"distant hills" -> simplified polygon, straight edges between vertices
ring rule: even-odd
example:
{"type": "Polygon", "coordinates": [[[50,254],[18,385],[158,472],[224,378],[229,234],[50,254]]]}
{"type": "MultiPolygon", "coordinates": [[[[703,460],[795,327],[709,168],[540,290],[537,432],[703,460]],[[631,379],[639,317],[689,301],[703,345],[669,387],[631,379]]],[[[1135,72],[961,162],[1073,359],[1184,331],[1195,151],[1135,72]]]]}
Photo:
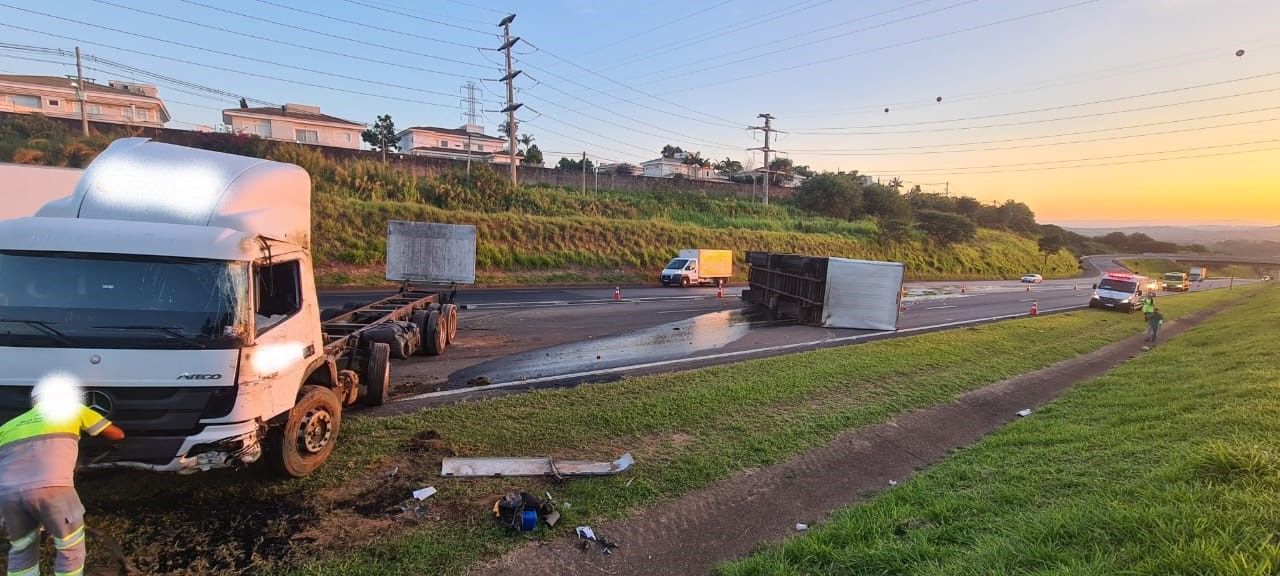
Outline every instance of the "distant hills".
{"type": "Polygon", "coordinates": [[[1158,241],[1185,244],[1202,244],[1211,248],[1220,243],[1238,247],[1244,244],[1260,242],[1280,243],[1280,227],[1245,227],[1245,225],[1193,225],[1193,227],[1162,227],[1162,225],[1141,225],[1137,227],[1089,228],[1063,227],[1073,232],[1090,236],[1104,236],[1113,232],[1122,232],[1126,234],[1142,233],[1158,241]]]}

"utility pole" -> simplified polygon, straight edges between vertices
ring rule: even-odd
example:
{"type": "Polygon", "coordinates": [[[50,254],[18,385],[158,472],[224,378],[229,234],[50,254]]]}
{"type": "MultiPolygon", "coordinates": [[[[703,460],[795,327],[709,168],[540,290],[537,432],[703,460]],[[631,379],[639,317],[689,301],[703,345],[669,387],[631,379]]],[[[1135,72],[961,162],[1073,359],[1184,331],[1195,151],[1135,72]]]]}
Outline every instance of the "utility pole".
{"type": "Polygon", "coordinates": [[[773,151],[770,146],[770,139],[771,135],[775,130],[771,127],[771,122],[774,118],[771,114],[765,113],[760,113],[757,117],[764,119],[764,126],[753,126],[748,128],[755,130],[761,130],[764,134],[764,147],[752,148],[752,150],[759,150],[763,151],[764,172],[763,189],[763,204],[767,206],[769,202],[769,183],[770,169],[769,154],[773,151]]]}
{"type": "Polygon", "coordinates": [[[86,90],[84,84],[84,79],[82,74],[81,57],[81,52],[78,46],[75,48],[77,77],[77,90],[76,95],[80,106],[83,136],[89,136],[89,126],[87,116],[87,109],[85,99],[86,90]]]}
{"type": "Polygon", "coordinates": [[[513,47],[521,38],[512,38],[510,34],[510,25],[515,18],[516,14],[511,14],[503,19],[498,25],[503,28],[503,43],[499,49],[505,53],[506,74],[501,80],[506,83],[507,91],[507,106],[501,111],[507,114],[507,129],[510,177],[513,186],[518,185],[518,179],[516,161],[516,135],[517,129],[515,117],[515,111],[522,105],[514,102],[514,80],[522,71],[512,69],[512,53],[513,47]]]}
{"type": "Polygon", "coordinates": [[[944,182],[944,191],[945,189],[944,195],[949,196],[949,181],[944,182]]]}
{"type": "Polygon", "coordinates": [[[586,188],[586,175],[587,155],[585,151],[582,153],[581,168],[582,174],[581,185],[582,193],[585,194],[586,188]]]}

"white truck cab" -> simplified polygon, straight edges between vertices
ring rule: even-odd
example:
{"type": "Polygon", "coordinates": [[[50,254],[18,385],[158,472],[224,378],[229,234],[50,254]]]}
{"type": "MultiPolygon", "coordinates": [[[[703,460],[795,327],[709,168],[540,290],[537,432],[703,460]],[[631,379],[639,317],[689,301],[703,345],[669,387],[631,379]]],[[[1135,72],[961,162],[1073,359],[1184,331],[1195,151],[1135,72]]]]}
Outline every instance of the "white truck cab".
{"type": "Polygon", "coordinates": [[[51,372],[67,372],[84,382],[90,404],[126,430],[127,440],[106,454],[85,445],[95,465],[187,472],[252,463],[269,450],[278,469],[293,477],[308,473],[326,459],[338,434],[342,393],[333,359],[325,355],[310,253],[310,180],[305,170],[292,165],[129,138],[114,141],[85,171],[71,197],[45,204],[34,216],[0,220],[0,367],[0,422],[26,409],[32,384],[51,372]]]}

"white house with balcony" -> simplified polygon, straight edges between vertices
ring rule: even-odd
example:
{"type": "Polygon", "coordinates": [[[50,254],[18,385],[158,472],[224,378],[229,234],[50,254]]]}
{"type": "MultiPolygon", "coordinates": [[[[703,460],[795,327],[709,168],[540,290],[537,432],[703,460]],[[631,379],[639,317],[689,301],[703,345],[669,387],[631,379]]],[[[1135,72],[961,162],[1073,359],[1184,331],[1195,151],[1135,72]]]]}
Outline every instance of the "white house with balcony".
{"type": "MultiPolygon", "coordinates": [[[[461,160],[471,159],[476,162],[488,162],[500,164],[509,164],[509,151],[504,138],[487,135],[481,125],[467,124],[455,129],[429,126],[419,126],[406,129],[397,134],[400,152],[420,156],[461,160]]],[[[517,153],[516,164],[521,162],[522,155],[517,153]]]]}
{"type": "Polygon", "coordinates": [[[640,163],[643,170],[643,176],[649,177],[672,178],[679,175],[685,178],[704,180],[711,179],[725,179],[714,168],[697,166],[686,164],[687,154],[680,152],[669,158],[663,157],[640,163]]]}
{"type": "MultiPolygon", "coordinates": [[[[171,118],[154,85],[114,80],[105,85],[98,84],[91,79],[84,79],[84,107],[88,120],[95,122],[146,127],[163,127],[171,118]]],[[[39,114],[50,117],[81,119],[81,108],[75,78],[26,75],[0,75],[0,111],[21,114],[39,114]]]]}
{"type": "Polygon", "coordinates": [[[232,132],[242,134],[252,134],[266,139],[351,149],[360,149],[362,140],[361,134],[366,126],[362,124],[324,114],[315,106],[289,103],[279,107],[247,107],[226,109],[222,111],[223,123],[229,126],[232,132]]]}

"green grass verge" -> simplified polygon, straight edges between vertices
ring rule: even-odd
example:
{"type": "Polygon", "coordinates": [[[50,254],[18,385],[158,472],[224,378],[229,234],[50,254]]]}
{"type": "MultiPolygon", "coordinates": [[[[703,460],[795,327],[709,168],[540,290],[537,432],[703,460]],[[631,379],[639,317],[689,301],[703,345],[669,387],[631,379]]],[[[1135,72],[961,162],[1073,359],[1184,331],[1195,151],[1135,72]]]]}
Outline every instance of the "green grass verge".
{"type": "Polygon", "coordinates": [[[721,568],[724,576],[894,574],[933,575],[1038,574],[1261,575],[1280,571],[1280,448],[1280,405],[1277,400],[1280,357],[1280,291],[1268,290],[1257,298],[1072,391],[1029,418],[1017,422],[871,502],[839,512],[818,529],[721,568]]]}
{"type": "MultiPolygon", "coordinates": [[[[182,479],[133,474],[89,478],[79,484],[95,524],[110,527],[145,573],[190,574],[289,573],[313,575],[454,573],[523,542],[500,532],[485,512],[495,497],[513,488],[552,492],[571,503],[555,535],[579,524],[616,517],[707,485],[747,468],[772,464],[828,441],[843,431],[877,423],[902,412],[945,402],[956,395],[1093,350],[1141,331],[1141,322],[1130,315],[1083,311],[872,343],[572,389],[544,391],[430,409],[402,417],[346,420],[338,450],[318,474],[298,482],[274,482],[243,473],[210,474],[182,479]],[[637,468],[623,476],[552,484],[544,480],[450,480],[437,477],[441,454],[498,455],[540,454],[566,457],[611,458],[630,450],[638,460],[637,468]],[[442,518],[409,528],[386,520],[386,507],[406,499],[409,491],[430,484],[441,490],[429,503],[442,518]],[[431,429],[443,438],[434,449],[416,450],[414,438],[431,429]],[[393,466],[401,472],[391,480],[383,475],[393,466]]],[[[1161,307],[1171,319],[1207,306],[1242,300],[1258,287],[1232,291],[1216,290],[1164,299],[1161,307]]],[[[540,530],[532,538],[551,536],[540,530]]]]}
{"type": "Polygon", "coordinates": [[[1167,272],[1187,272],[1187,267],[1173,261],[1165,259],[1122,259],[1118,261],[1127,268],[1135,273],[1155,278],[1160,277],[1167,272]]]}
{"type": "MultiPolygon", "coordinates": [[[[1176,262],[1165,259],[1123,259],[1119,260],[1124,266],[1137,273],[1156,278],[1160,277],[1167,272],[1188,272],[1193,263],[1185,262],[1176,262]]],[[[1234,277],[1239,278],[1259,278],[1264,275],[1275,275],[1274,267],[1243,265],[1207,265],[1211,277],[1218,278],[1234,277]]]]}

